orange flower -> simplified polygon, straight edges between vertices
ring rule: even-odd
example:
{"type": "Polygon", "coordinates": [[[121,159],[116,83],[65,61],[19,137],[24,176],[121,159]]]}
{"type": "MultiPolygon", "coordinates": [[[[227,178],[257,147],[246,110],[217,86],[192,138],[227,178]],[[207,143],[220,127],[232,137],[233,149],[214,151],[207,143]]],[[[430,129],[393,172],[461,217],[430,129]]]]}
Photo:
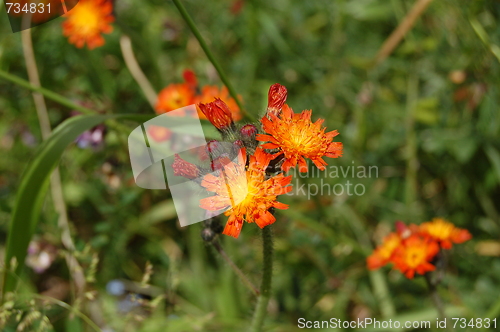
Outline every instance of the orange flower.
{"type": "Polygon", "coordinates": [[[167,140],[172,136],[172,132],[170,129],[160,126],[152,125],[148,127],[148,134],[154,141],[158,142],[162,142],[167,140]]]}
{"type": "Polygon", "coordinates": [[[227,104],[219,98],[215,98],[215,101],[205,104],[201,103],[197,104],[198,108],[215,127],[220,130],[228,128],[233,125],[233,121],[231,112],[227,104]]]}
{"type": "MultiPolygon", "coordinates": [[[[241,120],[242,116],[239,109],[238,105],[234,99],[230,97],[228,90],[225,86],[220,89],[216,86],[205,85],[202,89],[201,94],[196,99],[196,103],[207,103],[211,102],[216,98],[223,100],[228,106],[228,107],[231,112],[232,118],[236,121],[241,120]]],[[[207,119],[203,114],[199,114],[201,119],[207,119]]]]}
{"type": "Polygon", "coordinates": [[[283,154],[285,159],[282,168],[285,172],[298,164],[300,172],[307,172],[307,166],[304,157],[311,159],[320,170],[324,170],[327,163],[321,158],[324,156],[333,158],[342,157],[342,142],[332,142],[333,138],[338,135],[337,130],[325,133],[325,128],[321,126],[325,120],[319,119],[313,124],[311,120],[311,110],[306,110],[299,114],[295,114],[292,109],[285,104],[282,108],[282,113],[280,118],[272,113],[268,113],[269,118],[265,117],[261,119],[264,131],[270,135],[257,135],[257,140],[270,142],[263,145],[264,149],[281,149],[273,156],[276,157],[283,154]]]}
{"type": "Polygon", "coordinates": [[[373,270],[377,269],[385,265],[390,261],[392,257],[394,252],[398,246],[400,246],[402,240],[400,236],[396,233],[390,233],[384,240],[384,242],[380,246],[376,248],[372,254],[367,258],[368,269],[373,270]]]}
{"type": "Polygon", "coordinates": [[[287,98],[287,90],[285,86],[275,83],[270,88],[268,94],[268,100],[267,113],[271,113],[277,116],[280,116],[282,108],[287,98]]]}
{"type": "Polygon", "coordinates": [[[449,249],[452,247],[452,243],[462,243],[472,238],[471,234],[467,230],[458,228],[451,223],[441,218],[435,218],[430,222],[425,222],[420,225],[420,231],[421,233],[434,239],[439,242],[440,246],[444,249],[449,249]]]}
{"type": "Polygon", "coordinates": [[[423,275],[427,272],[435,270],[435,266],[430,263],[439,251],[439,247],[436,242],[428,238],[423,238],[416,234],[414,234],[403,240],[401,245],[397,247],[394,253],[393,261],[395,264],[395,268],[399,269],[407,278],[412,279],[416,273],[423,275]]]}
{"type": "Polygon", "coordinates": [[[206,174],[200,184],[208,190],[217,194],[213,196],[205,198],[200,201],[200,207],[210,211],[216,211],[228,209],[224,214],[229,217],[223,233],[237,238],[241,231],[244,219],[250,223],[254,222],[261,228],[273,223],[276,219],[269,210],[270,208],[287,209],[288,205],[276,201],[277,197],[290,191],[292,187],[286,187],[291,181],[291,176],[285,177],[282,173],[266,180],[265,170],[273,157],[259,148],[251,158],[248,167],[245,167],[247,159],[245,149],[238,156],[237,162],[228,162],[217,175],[211,174],[206,174]]]}
{"type": "Polygon", "coordinates": [[[115,20],[112,14],[113,6],[110,0],[80,0],[78,4],[64,16],[66,20],[63,24],[63,34],[69,38],[69,42],[76,45],[76,47],[81,48],[86,44],[89,49],[93,49],[104,45],[105,41],[101,34],[112,32],[113,27],[109,24],[115,20]]]}
{"type": "Polygon", "coordinates": [[[171,84],[159,92],[158,99],[155,109],[156,113],[160,114],[168,112],[184,107],[188,106],[194,103],[194,92],[187,83],[183,83],[179,84],[171,84]]]}

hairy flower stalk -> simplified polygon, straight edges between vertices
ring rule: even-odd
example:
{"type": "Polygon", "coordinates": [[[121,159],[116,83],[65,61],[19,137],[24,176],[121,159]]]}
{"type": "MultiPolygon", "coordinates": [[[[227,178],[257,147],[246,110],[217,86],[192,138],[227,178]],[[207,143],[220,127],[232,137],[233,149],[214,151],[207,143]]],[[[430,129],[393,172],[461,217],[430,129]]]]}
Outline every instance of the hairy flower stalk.
{"type": "MultiPolygon", "coordinates": [[[[263,325],[271,292],[273,243],[271,225],[276,222],[275,211],[288,208],[288,205],[278,201],[278,197],[291,191],[292,175],[285,175],[291,168],[299,166],[300,171],[305,171],[305,158],[310,158],[318,168],[323,170],[327,164],[323,157],[337,158],[342,156],[342,143],[333,141],[338,134],[336,130],[327,132],[323,124],[324,120],[320,119],[315,122],[311,121],[312,111],[305,111],[296,115],[286,103],[287,89],[278,83],[269,88],[267,113],[256,123],[249,123],[242,125],[235,123],[234,112],[228,104],[216,96],[211,102],[198,102],[197,107],[200,114],[207,118],[221,134],[222,139],[208,141],[204,151],[204,156],[198,165],[191,164],[176,156],[172,165],[175,175],[187,178],[197,183],[212,195],[201,199],[199,206],[204,209],[208,220],[202,232],[202,236],[205,241],[219,245],[217,238],[221,228],[214,229],[216,216],[223,214],[229,217],[221,233],[238,239],[245,223],[254,223],[262,229],[263,253],[263,270],[259,296],[251,327],[251,331],[260,331],[263,325]]],[[[233,267],[244,283],[249,283],[239,269],[233,267]]],[[[186,79],[186,88],[192,79],[186,79]]],[[[216,248],[222,255],[221,248],[216,248]]]]}

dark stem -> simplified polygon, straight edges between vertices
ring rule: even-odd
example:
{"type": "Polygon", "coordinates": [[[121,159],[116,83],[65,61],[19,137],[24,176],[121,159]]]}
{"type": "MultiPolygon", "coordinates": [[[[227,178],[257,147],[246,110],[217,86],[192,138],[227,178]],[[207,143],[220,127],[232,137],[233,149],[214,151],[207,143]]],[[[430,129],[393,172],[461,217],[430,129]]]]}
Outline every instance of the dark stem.
{"type": "Polygon", "coordinates": [[[431,277],[430,273],[427,273],[424,275],[428,286],[431,298],[436,308],[440,319],[448,321],[444,310],[444,306],[441,298],[437,290],[437,285],[431,278],[431,277]]]}
{"type": "Polygon", "coordinates": [[[260,289],[260,295],[258,299],[251,327],[251,332],[257,332],[261,331],[264,320],[267,313],[267,308],[270,297],[272,280],[273,258],[273,237],[271,225],[268,225],[262,229],[263,251],[263,272],[262,281],[260,289]]]}
{"type": "Polygon", "coordinates": [[[196,25],[183,5],[180,0],[172,0],[186,23],[187,24],[198,41],[205,54],[216,70],[221,80],[227,88],[230,94],[237,104],[243,116],[250,120],[254,120],[252,116],[244,110],[236,92],[228,79],[222,69],[222,68],[211,52],[203,37],[196,26],[196,25]]]}

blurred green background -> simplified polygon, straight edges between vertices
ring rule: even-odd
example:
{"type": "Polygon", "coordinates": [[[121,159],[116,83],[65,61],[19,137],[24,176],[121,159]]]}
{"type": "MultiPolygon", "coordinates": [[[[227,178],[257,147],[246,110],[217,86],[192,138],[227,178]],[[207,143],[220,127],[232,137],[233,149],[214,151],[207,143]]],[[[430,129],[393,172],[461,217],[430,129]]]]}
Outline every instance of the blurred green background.
{"type": "MultiPolygon", "coordinates": [[[[183,2],[243,101],[246,111],[260,117],[266,108],[268,87],[277,81],[288,88],[288,103],[294,110],[313,109],[313,119],[325,118],[327,127],[341,132],[337,139],[345,144],[343,158],[326,160],[336,166],[378,166],[378,178],[322,179],[330,183],[361,182],[367,189],[365,195],[295,196],[281,198],[291,209],[277,212],[273,293],[265,326],[268,331],[295,331],[299,317],[309,320],[352,319],[368,317],[435,321],[436,316],[422,276],[411,280],[388,268],[369,273],[364,260],[398,220],[419,223],[440,216],[473,233],[473,240],[451,249],[440,293],[452,317],[500,317],[500,114],[498,109],[500,76],[500,2],[492,1],[441,0],[432,2],[392,54],[377,66],[372,63],[383,42],[404,18],[415,1],[399,0],[245,1],[225,0],[205,2],[191,0],[183,2]]],[[[61,254],[42,275],[26,267],[16,304],[28,311],[36,307],[49,317],[56,331],[92,331],[86,323],[58,306],[43,308],[29,303],[29,292],[47,292],[57,286],[70,288],[61,299],[78,308],[107,331],[242,331],[248,326],[256,300],[214,249],[200,239],[201,223],[180,229],[169,191],[140,189],[133,182],[125,134],[108,127],[103,147],[96,150],[69,146],[59,163],[65,200],[80,261],[91,280],[87,288],[96,298],[89,304],[75,303],[70,274],[61,254]],[[154,266],[149,288],[154,296],[164,294],[163,300],[126,309],[128,298],[113,296],[105,286],[114,279],[142,282],[148,260],[154,266]],[[100,261],[91,264],[94,252],[100,261]]],[[[146,1],[116,0],[115,5],[116,20],[104,46],[91,51],[74,47],[63,37],[60,18],[31,30],[42,86],[102,113],[155,114],[124,63],[118,40],[123,33],[131,38],[137,61],[157,92],[170,83],[181,82],[183,69],[195,70],[201,84],[221,84],[213,67],[171,1],[151,0],[146,1]]],[[[0,249],[3,257],[8,225],[22,173],[42,140],[31,92],[0,78],[0,249]]],[[[259,281],[262,262],[260,232],[256,225],[246,224],[239,239],[222,236],[224,250],[256,285],[259,281]]],[[[4,10],[0,17],[0,69],[23,78],[27,78],[20,33],[12,34],[4,10]]],[[[48,194],[36,233],[37,239],[62,249],[57,217],[48,194]]],[[[47,99],[52,128],[71,116],[72,110],[47,99]]],[[[320,177],[299,180],[319,184],[320,177]]],[[[131,130],[137,125],[123,122],[131,130]]]]}

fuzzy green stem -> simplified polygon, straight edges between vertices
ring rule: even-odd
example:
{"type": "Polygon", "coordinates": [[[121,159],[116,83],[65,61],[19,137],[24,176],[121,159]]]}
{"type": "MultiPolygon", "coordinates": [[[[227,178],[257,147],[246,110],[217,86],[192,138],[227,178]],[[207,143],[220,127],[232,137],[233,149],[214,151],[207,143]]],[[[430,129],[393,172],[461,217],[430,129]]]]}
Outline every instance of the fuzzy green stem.
{"type": "Polygon", "coordinates": [[[237,104],[243,116],[250,120],[256,120],[249,113],[244,110],[240,100],[236,92],[225,74],[222,69],[222,68],[211,52],[206,42],[196,26],[193,20],[183,5],[180,0],[173,0],[174,4],[178,9],[181,15],[187,24],[198,41],[205,54],[216,70],[221,80],[227,88],[230,94],[237,104]]]}
{"type": "Polygon", "coordinates": [[[264,320],[267,313],[267,308],[270,297],[272,280],[273,260],[273,237],[271,224],[262,229],[263,251],[263,273],[260,291],[260,295],[257,302],[251,327],[251,332],[257,332],[261,331],[264,320]]]}
{"type": "Polygon", "coordinates": [[[15,84],[28,89],[34,92],[38,92],[47,98],[67,107],[81,112],[85,114],[94,114],[97,113],[93,110],[77,104],[73,102],[69,99],[64,97],[45,88],[36,86],[25,80],[16,76],[10,74],[0,69],[0,78],[3,78],[15,84]]]}
{"type": "MultiPolygon", "coordinates": [[[[78,111],[84,114],[96,114],[96,111],[78,104],[63,96],[48,89],[31,84],[30,82],[23,79],[14,75],[12,75],[0,69],[0,78],[3,78],[17,85],[28,89],[34,92],[39,93],[48,99],[74,110],[78,111]]],[[[120,131],[124,133],[130,133],[130,130],[114,120],[110,120],[108,124],[109,127],[120,131]]]]}

